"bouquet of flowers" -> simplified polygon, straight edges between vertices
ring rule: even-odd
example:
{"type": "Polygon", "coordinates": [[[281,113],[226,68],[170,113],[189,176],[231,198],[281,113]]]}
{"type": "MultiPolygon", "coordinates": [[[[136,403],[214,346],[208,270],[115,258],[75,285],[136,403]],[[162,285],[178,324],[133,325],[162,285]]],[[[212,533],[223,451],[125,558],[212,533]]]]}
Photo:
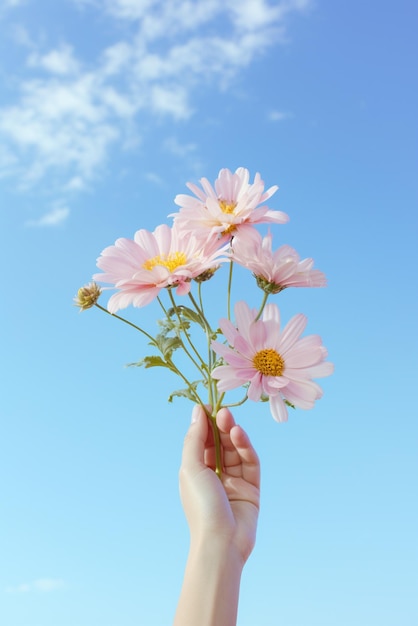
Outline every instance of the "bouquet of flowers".
{"type": "Polygon", "coordinates": [[[285,289],[292,287],[321,287],[326,285],[325,275],[313,267],[313,260],[309,258],[301,260],[297,252],[287,244],[273,250],[271,232],[263,237],[255,227],[259,224],[285,224],[289,218],[284,212],[271,210],[264,204],[279,188],[274,186],[265,191],[263,180],[257,172],[252,183],[247,169],[241,167],[234,172],[222,168],[213,186],[205,177],[200,180],[201,187],[191,183],[186,184],[194,195],[176,195],[175,202],[181,209],[172,215],[173,225],[161,224],[152,233],[142,228],[136,232],[133,240],[121,238],[102,252],[96,264],[103,272],[94,275],[92,280],[110,284],[116,289],[105,309],[97,302],[103,290],[95,281],[79,289],[75,302],[82,311],[95,306],[129,325],[146,336],[155,353],[132,365],[167,368],[182,380],[185,386],[168,397],[183,396],[204,407],[212,425],[217,453],[216,472],[221,475],[220,443],[216,425],[216,414],[222,406],[237,406],[249,399],[253,401],[268,401],[273,418],[279,422],[288,420],[288,407],[310,409],[322,395],[322,388],[312,379],[331,375],[334,365],[326,361],[327,351],[318,335],[301,336],[307,324],[306,316],[298,313],[282,327],[277,303],[267,301],[285,289]],[[228,268],[228,274],[225,317],[218,320],[214,326],[205,313],[203,287],[223,266],[228,268]],[[259,307],[252,309],[244,300],[236,302],[231,316],[231,295],[234,264],[250,270],[262,294],[259,307]],[[144,329],[116,313],[129,306],[142,307],[158,300],[163,316],[159,323],[159,332],[154,336],[144,329]],[[227,403],[227,391],[243,388],[243,398],[236,402],[227,403]],[[178,364],[180,352],[186,356],[195,374],[191,376],[178,364]],[[204,341],[195,341],[196,329],[204,341]]]}

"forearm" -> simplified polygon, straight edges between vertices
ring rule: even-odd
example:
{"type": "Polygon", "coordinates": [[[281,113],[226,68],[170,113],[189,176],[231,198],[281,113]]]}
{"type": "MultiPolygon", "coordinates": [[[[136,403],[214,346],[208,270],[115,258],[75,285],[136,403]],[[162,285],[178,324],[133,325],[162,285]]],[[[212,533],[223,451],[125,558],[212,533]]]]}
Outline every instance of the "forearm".
{"type": "Polygon", "coordinates": [[[240,580],[244,563],[239,554],[229,544],[217,545],[210,541],[199,541],[191,544],[189,555],[186,566],[183,585],[174,621],[173,626],[236,626],[240,580]]]}

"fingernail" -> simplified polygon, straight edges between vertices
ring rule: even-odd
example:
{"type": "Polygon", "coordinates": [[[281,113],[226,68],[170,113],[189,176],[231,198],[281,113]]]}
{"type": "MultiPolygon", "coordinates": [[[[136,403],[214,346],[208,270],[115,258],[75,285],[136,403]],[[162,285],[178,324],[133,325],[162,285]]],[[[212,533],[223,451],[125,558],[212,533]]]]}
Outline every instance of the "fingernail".
{"type": "Polygon", "coordinates": [[[197,421],[198,415],[200,410],[200,406],[199,405],[195,405],[193,408],[191,418],[191,422],[193,423],[197,421]]]}

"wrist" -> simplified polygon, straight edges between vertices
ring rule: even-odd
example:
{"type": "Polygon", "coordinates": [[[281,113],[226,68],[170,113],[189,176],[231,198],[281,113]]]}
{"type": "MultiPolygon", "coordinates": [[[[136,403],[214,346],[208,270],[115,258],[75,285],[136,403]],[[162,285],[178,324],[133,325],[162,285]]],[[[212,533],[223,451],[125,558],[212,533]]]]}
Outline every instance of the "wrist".
{"type": "Polygon", "coordinates": [[[237,617],[239,590],[242,571],[244,562],[239,553],[225,538],[221,537],[203,535],[198,538],[194,537],[191,542],[181,594],[173,626],[220,626],[235,626],[237,617]]]}
{"type": "Polygon", "coordinates": [[[222,567],[223,564],[227,563],[235,570],[240,573],[244,567],[246,559],[242,555],[240,549],[236,547],[232,537],[227,533],[221,533],[213,534],[208,533],[197,536],[192,536],[190,541],[189,558],[199,560],[200,562],[211,563],[216,567],[222,567]]]}

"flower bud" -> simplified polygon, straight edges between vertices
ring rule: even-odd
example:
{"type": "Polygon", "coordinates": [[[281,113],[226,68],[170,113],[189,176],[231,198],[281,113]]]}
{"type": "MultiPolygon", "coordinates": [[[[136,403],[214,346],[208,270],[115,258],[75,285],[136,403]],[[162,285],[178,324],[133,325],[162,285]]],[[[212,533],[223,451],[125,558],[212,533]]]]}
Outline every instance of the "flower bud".
{"type": "Polygon", "coordinates": [[[219,267],[218,265],[217,267],[211,268],[208,269],[203,272],[194,278],[195,281],[199,283],[204,282],[212,278],[215,273],[219,267]]]}
{"type": "Polygon", "coordinates": [[[102,290],[95,282],[90,282],[89,284],[82,287],[78,290],[77,295],[74,299],[75,305],[79,307],[81,311],[87,310],[95,305],[99,298],[101,294],[102,290]]]}
{"type": "Polygon", "coordinates": [[[261,276],[254,275],[256,279],[257,285],[258,287],[268,294],[277,294],[287,287],[268,281],[265,277],[261,276]]]}

